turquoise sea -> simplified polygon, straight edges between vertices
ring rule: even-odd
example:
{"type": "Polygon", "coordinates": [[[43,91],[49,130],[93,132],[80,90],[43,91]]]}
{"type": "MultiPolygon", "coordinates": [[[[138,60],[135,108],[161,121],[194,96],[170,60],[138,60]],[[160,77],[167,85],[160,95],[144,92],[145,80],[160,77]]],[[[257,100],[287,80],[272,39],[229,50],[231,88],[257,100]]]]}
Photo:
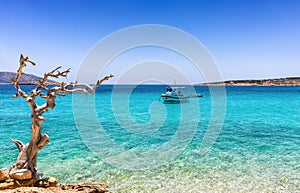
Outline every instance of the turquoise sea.
{"type": "MultiPolygon", "coordinates": [[[[158,101],[160,94],[165,91],[166,85],[115,86],[111,85],[102,85],[94,96],[90,96],[83,94],[76,94],[57,98],[56,108],[44,114],[46,120],[43,124],[43,132],[47,132],[50,137],[50,143],[40,151],[38,161],[38,171],[46,176],[52,176],[58,179],[60,183],[71,183],[83,181],[108,183],[110,191],[117,192],[300,192],[300,87],[226,87],[226,108],[224,122],[216,124],[211,123],[212,108],[213,102],[218,100],[218,93],[212,98],[208,87],[194,87],[196,92],[203,94],[203,98],[192,98],[190,103],[176,104],[163,104],[158,101]],[[206,153],[199,153],[209,127],[222,129],[211,131],[212,145],[206,153]]],[[[0,85],[0,167],[8,168],[14,164],[18,151],[14,144],[8,139],[13,138],[27,143],[30,139],[31,124],[30,119],[30,110],[23,98],[12,99],[15,89],[10,85],[0,85]]],[[[23,86],[24,90],[30,91],[34,86],[23,86]]],[[[218,118],[224,115],[214,114],[218,118]]]]}

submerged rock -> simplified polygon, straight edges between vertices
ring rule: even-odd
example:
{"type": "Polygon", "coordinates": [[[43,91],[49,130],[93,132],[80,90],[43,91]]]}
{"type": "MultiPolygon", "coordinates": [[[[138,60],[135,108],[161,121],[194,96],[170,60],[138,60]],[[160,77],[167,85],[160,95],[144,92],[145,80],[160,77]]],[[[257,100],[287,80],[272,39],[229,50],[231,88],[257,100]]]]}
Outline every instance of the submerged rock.
{"type": "Polygon", "coordinates": [[[62,189],[60,190],[69,191],[83,192],[94,193],[107,193],[111,192],[107,190],[107,185],[100,183],[80,183],[76,184],[68,184],[70,185],[65,184],[61,184],[58,186],[62,189]]]}

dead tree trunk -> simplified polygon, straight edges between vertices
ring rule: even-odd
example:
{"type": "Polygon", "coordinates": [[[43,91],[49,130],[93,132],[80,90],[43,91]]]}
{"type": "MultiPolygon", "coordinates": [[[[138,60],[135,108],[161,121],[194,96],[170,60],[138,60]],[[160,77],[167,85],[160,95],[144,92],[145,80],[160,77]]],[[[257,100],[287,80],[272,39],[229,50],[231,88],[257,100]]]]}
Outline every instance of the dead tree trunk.
{"type": "Polygon", "coordinates": [[[55,108],[55,104],[56,96],[63,96],[76,92],[82,92],[88,94],[93,94],[98,86],[99,86],[105,81],[114,76],[112,75],[107,76],[100,80],[93,86],[87,84],[81,83],[66,83],[62,82],[59,86],[48,87],[47,82],[48,77],[57,78],[62,77],[66,77],[70,70],[70,69],[63,71],[59,71],[61,67],[59,67],[48,73],[45,73],[43,79],[38,81],[36,88],[31,91],[31,93],[27,94],[23,91],[19,85],[20,78],[23,74],[23,68],[26,67],[26,63],[31,63],[29,64],[36,65],[28,57],[24,57],[21,54],[19,62],[20,64],[17,74],[17,77],[12,79],[13,84],[17,91],[13,98],[21,97],[25,99],[29,105],[31,109],[31,120],[32,124],[31,133],[31,138],[30,143],[24,144],[20,141],[12,139],[11,140],[17,147],[19,150],[19,154],[16,163],[10,168],[9,174],[11,178],[20,180],[31,179],[33,178],[37,180],[39,177],[37,173],[37,162],[38,152],[45,146],[49,143],[49,138],[48,134],[41,135],[42,124],[45,119],[42,115],[43,113],[48,111],[49,107],[51,109],[55,108]],[[45,99],[45,103],[39,107],[35,101],[36,97],[40,97],[45,99]]]}

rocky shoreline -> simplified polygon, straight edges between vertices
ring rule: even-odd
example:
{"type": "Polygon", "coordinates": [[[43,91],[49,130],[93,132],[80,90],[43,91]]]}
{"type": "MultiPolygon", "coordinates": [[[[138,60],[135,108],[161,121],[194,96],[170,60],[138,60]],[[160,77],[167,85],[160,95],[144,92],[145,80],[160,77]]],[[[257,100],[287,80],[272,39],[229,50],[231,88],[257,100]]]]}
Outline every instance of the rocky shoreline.
{"type": "Polygon", "coordinates": [[[73,192],[96,193],[110,193],[106,184],[100,183],[88,183],[64,184],[58,184],[58,180],[52,177],[45,178],[37,180],[33,178],[25,179],[18,179],[18,177],[10,175],[8,169],[4,168],[0,170],[0,191],[8,193],[35,193],[39,192],[48,193],[69,193],[73,192]]]}
{"type": "Polygon", "coordinates": [[[196,84],[196,86],[300,86],[300,77],[290,77],[286,78],[282,78],[270,79],[250,80],[230,80],[222,82],[216,82],[204,83],[196,84]]]}
{"type": "Polygon", "coordinates": [[[107,185],[99,183],[78,183],[76,184],[58,184],[57,186],[53,187],[20,187],[12,189],[1,190],[1,192],[10,193],[58,193],[72,193],[76,192],[91,193],[112,193],[107,189],[107,185]]]}

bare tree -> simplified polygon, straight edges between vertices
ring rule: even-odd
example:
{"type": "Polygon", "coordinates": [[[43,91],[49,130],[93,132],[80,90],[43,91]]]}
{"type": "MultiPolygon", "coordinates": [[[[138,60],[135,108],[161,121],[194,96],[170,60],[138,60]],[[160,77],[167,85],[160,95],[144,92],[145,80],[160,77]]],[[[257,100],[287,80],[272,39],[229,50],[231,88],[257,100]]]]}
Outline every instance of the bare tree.
{"type": "Polygon", "coordinates": [[[87,84],[75,82],[76,83],[67,83],[61,82],[59,85],[51,87],[48,86],[47,81],[49,77],[56,78],[62,77],[66,77],[70,70],[70,69],[60,71],[61,67],[58,67],[51,71],[52,72],[45,73],[43,79],[39,80],[35,89],[34,89],[29,93],[24,92],[19,85],[21,76],[26,73],[23,73],[23,68],[29,63],[35,65],[28,57],[24,57],[21,55],[19,61],[20,65],[18,69],[16,78],[13,77],[12,80],[13,84],[17,91],[13,98],[21,97],[25,99],[29,105],[31,110],[31,120],[32,124],[31,133],[31,138],[30,143],[24,144],[20,141],[12,139],[11,140],[17,147],[19,150],[19,154],[16,162],[11,168],[9,172],[11,178],[22,180],[27,179],[34,179],[38,180],[37,169],[36,170],[38,151],[48,144],[49,140],[48,134],[41,135],[42,124],[45,120],[43,113],[47,112],[49,108],[52,109],[56,107],[55,101],[57,96],[63,96],[76,92],[82,92],[88,94],[93,94],[98,86],[99,86],[105,81],[113,77],[113,75],[106,76],[102,79],[97,81],[95,85],[91,86],[87,84]],[[45,99],[45,103],[39,106],[35,101],[36,97],[40,97],[45,99]]]}

